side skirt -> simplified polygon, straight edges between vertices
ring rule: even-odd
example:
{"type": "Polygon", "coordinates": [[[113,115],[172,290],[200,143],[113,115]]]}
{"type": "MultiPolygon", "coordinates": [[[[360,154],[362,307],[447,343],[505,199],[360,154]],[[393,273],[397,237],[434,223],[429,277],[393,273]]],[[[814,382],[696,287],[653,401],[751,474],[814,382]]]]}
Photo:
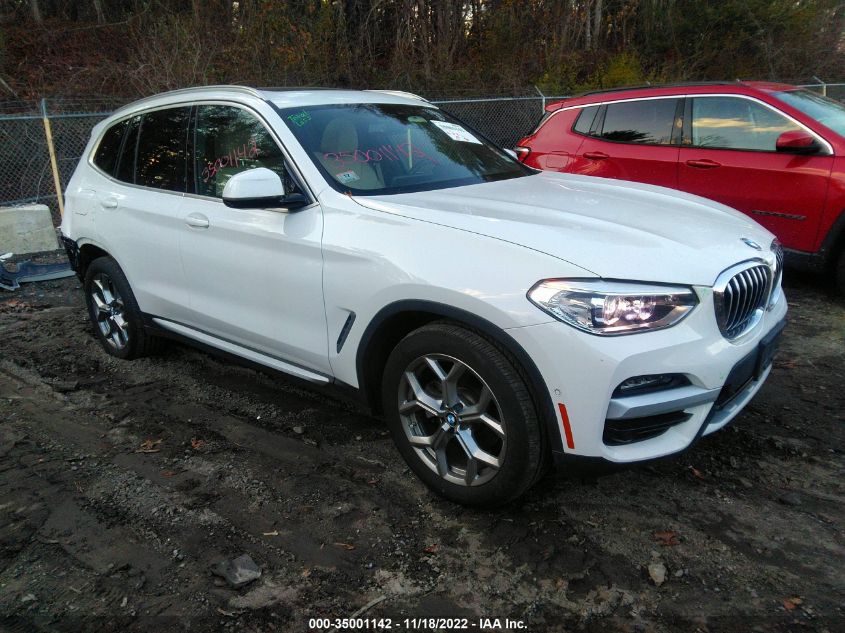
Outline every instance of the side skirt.
{"type": "Polygon", "coordinates": [[[326,375],[316,373],[256,351],[218,338],[203,332],[148,314],[143,314],[145,330],[152,335],[168,339],[191,346],[216,357],[224,359],[235,365],[246,367],[273,377],[280,377],[311,391],[353,405],[368,415],[372,415],[362,392],[357,388],[326,375]],[[302,373],[319,378],[302,378],[302,373]],[[288,369],[292,367],[295,372],[288,369]],[[202,338],[196,335],[201,334],[202,338]]]}
{"type": "Polygon", "coordinates": [[[268,355],[177,323],[153,316],[153,322],[160,327],[229,353],[307,381],[319,384],[327,384],[332,381],[330,377],[305,369],[268,355]]]}

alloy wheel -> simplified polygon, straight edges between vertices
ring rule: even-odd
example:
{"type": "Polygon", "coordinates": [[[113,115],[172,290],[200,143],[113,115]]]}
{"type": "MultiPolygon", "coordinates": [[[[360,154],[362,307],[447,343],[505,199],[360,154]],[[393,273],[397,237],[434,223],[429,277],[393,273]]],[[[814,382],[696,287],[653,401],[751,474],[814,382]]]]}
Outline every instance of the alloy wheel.
{"type": "Polygon", "coordinates": [[[104,273],[99,273],[92,278],[90,296],[97,326],[108,344],[116,349],[120,350],[126,347],[129,341],[129,335],[128,322],[126,318],[124,301],[111,278],[104,273]]]}
{"type": "Polygon", "coordinates": [[[407,366],[399,383],[398,398],[400,420],[408,440],[424,463],[446,481],[465,486],[478,486],[492,479],[503,465],[506,446],[506,433],[501,409],[491,389],[478,373],[459,359],[441,354],[427,354],[416,359],[407,366]]]}

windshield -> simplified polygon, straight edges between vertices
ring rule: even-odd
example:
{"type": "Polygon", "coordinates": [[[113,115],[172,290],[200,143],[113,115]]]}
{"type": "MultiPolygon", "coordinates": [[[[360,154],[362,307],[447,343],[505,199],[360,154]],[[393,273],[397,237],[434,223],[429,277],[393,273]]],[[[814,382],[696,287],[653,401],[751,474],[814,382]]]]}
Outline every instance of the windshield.
{"type": "Polygon", "coordinates": [[[366,103],[279,109],[282,118],[327,180],[338,191],[361,195],[379,195],[437,189],[519,177],[534,173],[502,150],[491,144],[474,132],[434,107],[366,103]]]}
{"type": "Polygon", "coordinates": [[[797,91],[779,92],[775,95],[782,101],[804,113],[842,136],[845,136],[845,105],[839,102],[806,90],[795,90],[797,91]]]}

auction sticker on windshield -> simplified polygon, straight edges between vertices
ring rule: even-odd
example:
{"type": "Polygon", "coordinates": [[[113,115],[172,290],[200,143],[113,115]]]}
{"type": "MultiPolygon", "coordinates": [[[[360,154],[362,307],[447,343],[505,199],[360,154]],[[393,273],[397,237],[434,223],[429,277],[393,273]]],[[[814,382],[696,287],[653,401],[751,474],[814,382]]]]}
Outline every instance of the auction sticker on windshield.
{"type": "Polygon", "coordinates": [[[451,138],[456,141],[473,143],[478,144],[482,143],[474,136],[461,126],[450,122],[432,120],[431,123],[436,126],[444,132],[451,138]]]}
{"type": "Polygon", "coordinates": [[[345,172],[339,173],[335,176],[340,182],[347,183],[356,181],[360,179],[358,175],[353,171],[347,171],[345,172]]]}

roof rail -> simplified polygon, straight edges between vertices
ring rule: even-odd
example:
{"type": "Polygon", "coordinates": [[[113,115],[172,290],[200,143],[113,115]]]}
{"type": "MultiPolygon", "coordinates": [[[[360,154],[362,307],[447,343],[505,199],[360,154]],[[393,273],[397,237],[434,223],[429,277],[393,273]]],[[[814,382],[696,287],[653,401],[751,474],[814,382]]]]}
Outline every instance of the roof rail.
{"type": "Polygon", "coordinates": [[[336,88],[321,86],[292,86],[270,87],[265,87],[263,86],[256,89],[261,91],[276,92],[306,91],[334,90],[338,90],[336,88]]]}
{"type": "Polygon", "coordinates": [[[371,89],[366,89],[360,90],[352,88],[340,88],[321,86],[301,86],[299,87],[261,87],[260,90],[265,91],[283,92],[298,91],[311,91],[328,90],[372,92],[410,98],[428,102],[428,100],[416,94],[408,92],[395,90],[371,89]]]}
{"type": "MultiPolygon", "coordinates": [[[[304,90],[345,90],[336,88],[324,87],[267,87],[257,88],[240,85],[208,85],[182,88],[156,94],[145,97],[124,105],[117,109],[114,113],[119,113],[159,97],[198,92],[226,90],[241,92],[262,99],[266,98],[262,91],[273,91],[278,92],[304,90]]],[[[365,92],[373,92],[409,98],[427,102],[424,98],[412,93],[392,90],[365,90],[365,92]]]]}
{"type": "Polygon", "coordinates": [[[611,92],[645,89],[656,87],[652,84],[642,84],[636,85],[623,86],[615,88],[610,88],[591,90],[575,94],[571,98],[611,92]]]}
{"type": "Polygon", "coordinates": [[[394,90],[372,89],[368,89],[364,92],[372,92],[390,95],[394,96],[410,98],[426,102],[428,102],[428,100],[416,94],[404,91],[394,90]]]}
{"type": "Polygon", "coordinates": [[[701,86],[718,85],[734,85],[743,83],[744,80],[736,79],[734,80],[719,80],[697,81],[691,81],[675,82],[664,84],[663,85],[667,87],[701,86]]]}
{"type": "Polygon", "coordinates": [[[208,91],[229,90],[245,93],[255,97],[264,98],[259,90],[251,87],[240,85],[208,85],[206,86],[200,86],[177,89],[147,96],[120,107],[114,113],[118,113],[130,108],[134,108],[138,105],[163,96],[179,95],[177,94],[208,91]]]}
{"type": "Polygon", "coordinates": [[[573,96],[577,97],[606,93],[655,88],[665,88],[682,87],[730,85],[735,85],[743,83],[741,80],[730,81],[724,80],[717,80],[715,81],[694,81],[676,82],[657,84],[652,84],[648,83],[639,85],[623,86],[621,87],[595,90],[584,92],[573,96]]]}

